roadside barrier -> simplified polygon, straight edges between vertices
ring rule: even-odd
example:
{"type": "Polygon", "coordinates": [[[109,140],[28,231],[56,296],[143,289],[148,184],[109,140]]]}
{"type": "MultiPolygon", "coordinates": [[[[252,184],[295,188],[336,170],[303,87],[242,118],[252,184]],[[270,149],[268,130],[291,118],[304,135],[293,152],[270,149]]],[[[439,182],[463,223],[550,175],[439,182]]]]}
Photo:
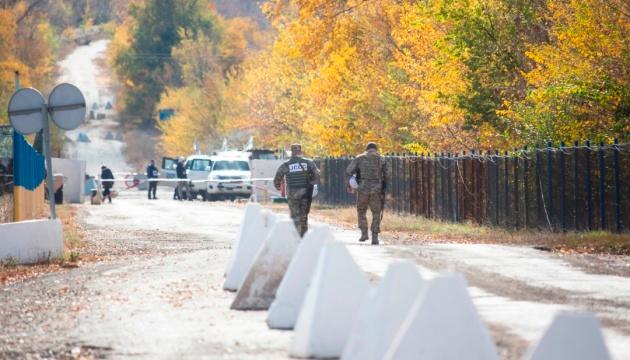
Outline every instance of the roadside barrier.
{"type": "Polygon", "coordinates": [[[329,227],[325,226],[321,226],[308,231],[300,243],[279,286],[274,300],[269,309],[267,320],[268,326],[273,329],[293,329],[297,320],[298,316],[316,267],[319,255],[325,244],[334,240],[332,233],[329,227]]]}
{"type": "Polygon", "coordinates": [[[226,277],[224,285],[224,290],[235,291],[239,289],[267,236],[268,233],[272,228],[276,221],[276,215],[267,210],[261,210],[252,216],[246,231],[243,232],[241,237],[238,242],[236,248],[232,250],[235,251],[233,263],[226,277]]]}
{"type": "MultiPolygon", "coordinates": [[[[266,237],[264,222],[277,217],[257,204],[249,203],[246,207],[242,224],[226,270],[226,290],[240,289],[231,305],[233,309],[246,310],[265,309],[273,298],[266,321],[270,328],[289,329],[294,328],[294,336],[288,353],[294,357],[337,358],[344,360],[363,359],[415,359],[420,358],[449,360],[468,359],[499,359],[498,351],[487,327],[480,317],[470,295],[464,276],[456,273],[440,275],[426,282],[422,278],[413,262],[391,263],[385,275],[375,287],[371,286],[366,275],[357,265],[343,243],[335,241],[328,226],[312,228],[300,241],[291,222],[287,220],[279,222],[273,233],[266,237]],[[284,238],[275,232],[295,233],[284,238]],[[228,279],[233,283],[227,287],[228,279]]],[[[562,314],[558,315],[538,342],[530,347],[526,360],[564,360],[611,359],[603,337],[599,321],[591,314],[562,314]]]]}
{"type": "Polygon", "coordinates": [[[292,220],[278,220],[275,224],[267,236],[264,242],[241,285],[231,306],[232,309],[241,310],[264,310],[268,309],[274,299],[278,287],[286,271],[300,240],[300,237],[292,220]]]}

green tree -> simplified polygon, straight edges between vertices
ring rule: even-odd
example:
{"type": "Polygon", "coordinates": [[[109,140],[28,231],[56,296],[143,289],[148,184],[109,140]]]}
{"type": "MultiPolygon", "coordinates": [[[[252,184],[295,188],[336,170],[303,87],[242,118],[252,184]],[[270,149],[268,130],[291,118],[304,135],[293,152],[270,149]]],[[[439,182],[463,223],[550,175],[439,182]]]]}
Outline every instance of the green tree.
{"type": "Polygon", "coordinates": [[[527,84],[522,74],[531,69],[531,62],[525,54],[528,44],[539,43],[546,40],[546,31],[541,15],[546,2],[539,0],[470,0],[464,1],[444,0],[440,16],[444,20],[450,22],[453,26],[446,39],[451,51],[457,56],[466,67],[464,71],[470,88],[458,96],[458,104],[465,112],[465,129],[474,129],[484,125],[490,125],[507,138],[514,129],[514,125],[509,118],[501,114],[511,104],[525,97],[527,84]]]}
{"type": "Polygon", "coordinates": [[[146,0],[143,5],[132,5],[130,11],[133,21],[130,46],[117,54],[114,63],[119,76],[125,81],[123,95],[124,110],[128,116],[150,121],[153,115],[157,103],[166,86],[180,86],[182,82],[181,70],[172,57],[172,50],[184,38],[196,39],[199,34],[203,34],[208,38],[216,38],[219,34],[214,16],[209,9],[207,1],[193,0],[146,0]]]}

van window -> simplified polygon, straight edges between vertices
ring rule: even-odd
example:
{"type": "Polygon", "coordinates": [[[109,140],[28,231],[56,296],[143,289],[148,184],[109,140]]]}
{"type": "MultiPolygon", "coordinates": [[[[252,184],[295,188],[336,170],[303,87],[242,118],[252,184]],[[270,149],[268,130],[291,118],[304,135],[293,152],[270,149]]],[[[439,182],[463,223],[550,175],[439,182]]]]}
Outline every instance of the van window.
{"type": "Polygon", "coordinates": [[[237,161],[219,160],[221,161],[216,161],[213,168],[213,171],[218,170],[229,170],[244,171],[248,171],[250,170],[248,161],[237,161]]]}
{"type": "Polygon", "coordinates": [[[193,162],[186,167],[194,171],[206,171],[206,168],[212,165],[212,164],[211,160],[205,159],[195,159],[191,161],[193,162]]]}

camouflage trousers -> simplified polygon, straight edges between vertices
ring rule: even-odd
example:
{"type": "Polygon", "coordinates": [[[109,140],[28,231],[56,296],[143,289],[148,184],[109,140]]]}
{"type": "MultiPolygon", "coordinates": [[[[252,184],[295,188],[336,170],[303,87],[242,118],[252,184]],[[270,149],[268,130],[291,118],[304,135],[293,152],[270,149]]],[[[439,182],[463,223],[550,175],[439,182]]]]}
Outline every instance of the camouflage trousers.
{"type": "Polygon", "coordinates": [[[361,191],[359,190],[357,194],[357,203],[356,203],[358,218],[358,225],[362,232],[363,233],[367,233],[368,226],[367,213],[368,207],[372,214],[372,219],[371,230],[373,234],[378,234],[380,231],[380,225],[382,209],[382,192],[373,192],[361,191]]]}
{"type": "Polygon", "coordinates": [[[310,210],[310,205],[308,197],[305,196],[301,197],[296,197],[288,196],[288,203],[290,211],[290,216],[292,219],[300,236],[304,235],[308,229],[308,214],[310,210]]]}

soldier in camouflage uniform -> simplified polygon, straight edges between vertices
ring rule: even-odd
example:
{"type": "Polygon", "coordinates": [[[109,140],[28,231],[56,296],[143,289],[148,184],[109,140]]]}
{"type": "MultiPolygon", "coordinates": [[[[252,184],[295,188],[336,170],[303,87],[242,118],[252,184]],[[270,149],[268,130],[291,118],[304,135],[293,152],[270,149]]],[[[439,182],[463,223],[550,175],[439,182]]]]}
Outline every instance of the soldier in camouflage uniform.
{"type": "Polygon", "coordinates": [[[359,241],[366,241],[368,238],[368,223],[366,214],[369,206],[372,214],[372,222],[371,226],[372,236],[372,244],[375,245],[379,244],[378,235],[380,231],[380,226],[385,188],[388,178],[388,172],[385,160],[378,152],[376,143],[371,142],[367,144],[366,151],[354,158],[346,170],[346,176],[356,175],[359,186],[357,192],[357,202],[358,224],[362,234],[359,241]]]}
{"type": "Polygon", "coordinates": [[[290,211],[290,215],[294,222],[297,230],[302,237],[308,229],[308,214],[310,210],[313,192],[313,187],[318,183],[320,174],[318,169],[312,160],[301,157],[301,144],[293,144],[291,147],[291,158],[280,166],[274,178],[274,185],[276,189],[280,190],[282,179],[286,178],[288,204],[290,211]]]}

